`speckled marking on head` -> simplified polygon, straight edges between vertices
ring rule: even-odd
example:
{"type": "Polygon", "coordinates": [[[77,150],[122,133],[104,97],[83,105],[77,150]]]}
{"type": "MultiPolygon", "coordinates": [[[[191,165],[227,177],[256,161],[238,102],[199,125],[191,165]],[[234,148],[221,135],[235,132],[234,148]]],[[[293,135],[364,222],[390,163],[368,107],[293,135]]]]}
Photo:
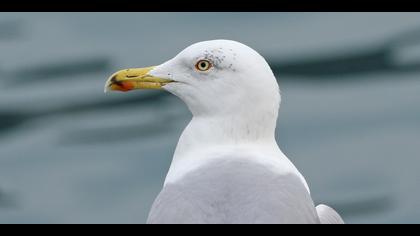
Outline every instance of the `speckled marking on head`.
{"type": "Polygon", "coordinates": [[[220,69],[224,68],[229,69],[233,70],[231,71],[236,71],[232,63],[231,63],[227,65],[223,65],[223,62],[230,58],[234,60],[236,60],[236,53],[233,52],[233,49],[229,49],[229,51],[224,50],[224,48],[220,47],[219,48],[208,50],[204,50],[204,53],[203,58],[198,56],[194,59],[197,60],[204,59],[209,60],[212,62],[214,67],[220,69]]]}

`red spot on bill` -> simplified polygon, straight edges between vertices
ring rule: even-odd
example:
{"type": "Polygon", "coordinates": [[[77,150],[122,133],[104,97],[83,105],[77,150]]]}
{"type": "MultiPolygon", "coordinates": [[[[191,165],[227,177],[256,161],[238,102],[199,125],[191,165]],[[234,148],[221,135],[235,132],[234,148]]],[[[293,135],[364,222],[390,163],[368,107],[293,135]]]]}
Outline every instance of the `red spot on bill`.
{"type": "Polygon", "coordinates": [[[113,84],[111,88],[112,88],[112,90],[120,91],[125,92],[127,92],[134,89],[135,88],[135,84],[134,86],[133,82],[127,81],[123,81],[118,83],[113,84]]]}

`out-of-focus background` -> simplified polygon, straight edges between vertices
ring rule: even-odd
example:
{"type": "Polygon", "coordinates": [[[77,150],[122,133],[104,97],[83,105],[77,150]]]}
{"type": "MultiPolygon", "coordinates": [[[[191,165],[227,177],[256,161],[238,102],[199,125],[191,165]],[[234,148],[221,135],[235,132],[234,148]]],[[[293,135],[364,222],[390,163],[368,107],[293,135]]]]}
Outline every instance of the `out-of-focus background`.
{"type": "Polygon", "coordinates": [[[259,51],[268,61],[278,78],[282,92],[282,102],[278,124],[277,138],[282,149],[306,177],[316,204],[326,203],[337,209],[347,223],[420,223],[420,86],[420,13],[0,13],[0,223],[144,223],[153,200],[160,190],[179,136],[191,117],[187,109],[179,99],[162,91],[141,91],[124,94],[103,94],[103,86],[110,73],[122,68],[155,65],[166,61],[191,44],[199,41],[222,38],[240,41],[259,51]]]}

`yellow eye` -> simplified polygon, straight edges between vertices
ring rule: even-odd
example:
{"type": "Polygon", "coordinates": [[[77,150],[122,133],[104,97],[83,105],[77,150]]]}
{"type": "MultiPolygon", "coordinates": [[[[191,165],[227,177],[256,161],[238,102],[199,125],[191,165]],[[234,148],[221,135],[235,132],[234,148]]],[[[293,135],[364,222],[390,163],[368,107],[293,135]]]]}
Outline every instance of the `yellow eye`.
{"type": "Polygon", "coordinates": [[[207,60],[201,60],[197,62],[195,66],[197,70],[201,71],[205,71],[209,70],[212,66],[211,62],[207,60]]]}

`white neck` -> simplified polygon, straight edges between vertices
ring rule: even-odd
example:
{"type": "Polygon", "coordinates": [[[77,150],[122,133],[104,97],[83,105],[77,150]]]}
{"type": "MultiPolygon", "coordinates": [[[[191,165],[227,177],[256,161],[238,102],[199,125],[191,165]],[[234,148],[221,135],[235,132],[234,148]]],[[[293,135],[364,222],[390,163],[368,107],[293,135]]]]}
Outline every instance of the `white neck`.
{"type": "Polygon", "coordinates": [[[203,148],[203,144],[208,147],[212,146],[247,145],[265,144],[275,142],[275,121],[276,117],[261,116],[259,120],[254,120],[250,121],[237,116],[219,117],[194,117],[188,125],[181,136],[175,153],[174,160],[178,158],[182,158],[183,155],[198,148],[203,148]]]}
{"type": "Polygon", "coordinates": [[[234,153],[237,152],[248,153],[254,150],[267,150],[267,153],[258,153],[267,156],[276,156],[281,152],[275,140],[275,130],[277,118],[277,108],[273,113],[273,109],[269,109],[267,112],[261,111],[252,111],[248,114],[244,114],[216,116],[212,117],[207,116],[203,117],[195,115],[182,134],[179,140],[167,178],[165,182],[169,182],[177,178],[184,173],[195,167],[200,163],[205,163],[206,160],[216,157],[220,154],[224,154],[230,152],[234,153]],[[223,153],[214,153],[214,150],[222,150],[223,153]]]}
{"type": "Polygon", "coordinates": [[[311,193],[304,178],[290,161],[283,153],[278,146],[274,136],[277,117],[277,111],[274,116],[262,116],[259,122],[251,122],[233,117],[229,119],[217,117],[194,117],[185,129],[181,136],[176,149],[171,166],[164,184],[175,182],[190,171],[194,170],[213,158],[226,157],[243,158],[256,157],[254,161],[267,164],[267,166],[275,171],[282,173],[293,173],[299,176],[309,193],[311,193]]]}

